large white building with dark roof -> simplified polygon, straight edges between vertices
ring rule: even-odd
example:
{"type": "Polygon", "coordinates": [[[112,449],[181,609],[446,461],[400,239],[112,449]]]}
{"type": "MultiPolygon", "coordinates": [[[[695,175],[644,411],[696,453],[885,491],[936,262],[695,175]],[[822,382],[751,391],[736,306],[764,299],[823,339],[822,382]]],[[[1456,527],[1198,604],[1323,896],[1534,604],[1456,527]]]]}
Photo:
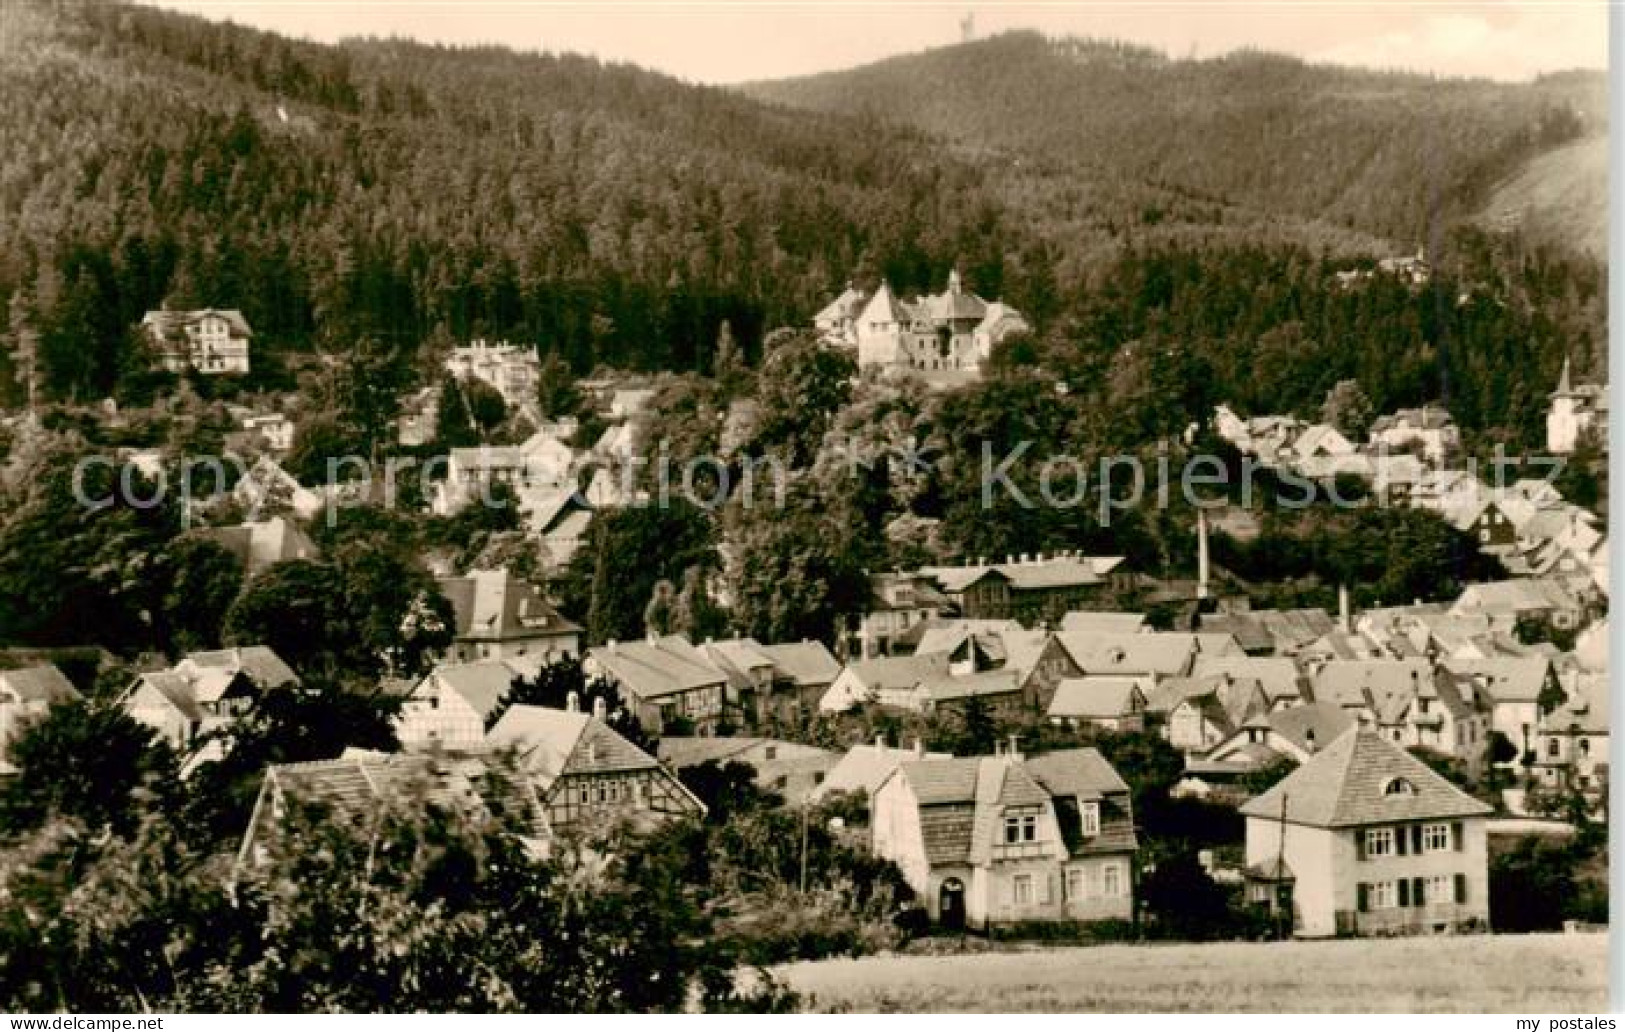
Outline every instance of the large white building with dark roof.
{"type": "Polygon", "coordinates": [[[951,272],[944,293],[903,300],[883,281],[871,295],[850,286],[815,317],[814,325],[825,342],[854,350],[860,367],[931,374],[977,376],[997,343],[1010,334],[1030,329],[1022,314],[1001,302],[988,302],[964,286],[957,270],[951,272]]]}

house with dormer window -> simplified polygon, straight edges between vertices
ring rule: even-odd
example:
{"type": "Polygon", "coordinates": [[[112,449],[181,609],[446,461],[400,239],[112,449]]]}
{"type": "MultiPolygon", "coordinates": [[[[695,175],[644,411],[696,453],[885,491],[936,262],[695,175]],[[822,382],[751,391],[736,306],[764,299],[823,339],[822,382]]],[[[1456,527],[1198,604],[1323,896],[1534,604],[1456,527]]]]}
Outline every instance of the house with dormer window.
{"type": "Polygon", "coordinates": [[[579,654],[580,627],[557,612],[533,585],[512,575],[505,569],[471,571],[467,576],[443,578],[437,582],[440,591],[452,605],[455,616],[455,635],[448,659],[460,663],[524,658],[544,663],[579,654]]]}
{"type": "Polygon", "coordinates": [[[896,863],[934,921],[946,927],[983,929],[1029,921],[1083,921],[1131,918],[1133,911],[1133,867],[1137,848],[1128,787],[1095,749],[1071,749],[1025,759],[1013,746],[995,756],[913,760],[900,763],[873,791],[872,840],[875,853],[896,863]]]}

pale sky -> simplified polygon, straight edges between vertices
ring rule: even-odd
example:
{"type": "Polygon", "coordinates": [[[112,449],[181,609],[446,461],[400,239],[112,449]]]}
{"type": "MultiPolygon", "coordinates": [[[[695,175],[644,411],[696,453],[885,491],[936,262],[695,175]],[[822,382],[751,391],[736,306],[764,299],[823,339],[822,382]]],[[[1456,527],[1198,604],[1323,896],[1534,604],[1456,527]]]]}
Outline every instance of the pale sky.
{"type": "Polygon", "coordinates": [[[1295,55],[1314,61],[1519,80],[1549,71],[1607,65],[1607,5],[1605,0],[1517,3],[1492,0],[1379,0],[1363,3],[1326,0],[1102,0],[1095,2],[938,2],[857,3],[852,0],[705,0],[698,2],[538,0],[161,0],[159,5],[321,41],[361,35],[396,36],[452,44],[498,43],[525,50],[570,51],[641,65],[696,82],[731,83],[844,68],[959,40],[961,19],[971,13],[978,37],[1013,28],[1034,28],[1049,34],[1113,38],[1152,45],[1174,56],[1215,56],[1246,45],[1295,55]]]}

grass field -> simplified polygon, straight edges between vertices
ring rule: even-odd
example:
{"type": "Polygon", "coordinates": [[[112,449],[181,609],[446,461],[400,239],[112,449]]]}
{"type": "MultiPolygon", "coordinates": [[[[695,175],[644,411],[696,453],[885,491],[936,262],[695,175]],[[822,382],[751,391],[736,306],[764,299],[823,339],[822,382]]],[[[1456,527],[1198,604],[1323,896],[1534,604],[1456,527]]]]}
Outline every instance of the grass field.
{"type": "Polygon", "coordinates": [[[900,956],[798,963],[779,969],[812,1010],[932,1012],[1486,1012],[1534,1014],[1600,1012],[1607,1007],[1607,937],[1604,932],[1572,935],[1475,936],[1308,942],[1072,947],[928,957],[900,956]]]}

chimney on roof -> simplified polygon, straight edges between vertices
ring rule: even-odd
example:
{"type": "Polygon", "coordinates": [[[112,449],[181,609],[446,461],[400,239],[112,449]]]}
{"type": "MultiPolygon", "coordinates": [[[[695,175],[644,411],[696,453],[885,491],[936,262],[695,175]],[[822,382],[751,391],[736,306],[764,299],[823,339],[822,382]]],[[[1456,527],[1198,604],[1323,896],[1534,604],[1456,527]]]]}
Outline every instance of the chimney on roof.
{"type": "Polygon", "coordinates": [[[1306,727],[1304,735],[1306,750],[1312,755],[1317,749],[1316,736],[1313,727],[1306,727]]]}
{"type": "Polygon", "coordinates": [[[1005,565],[1013,565],[1015,562],[1015,558],[1013,555],[1007,554],[1005,558],[1005,565]]]}
{"type": "Polygon", "coordinates": [[[607,717],[607,700],[603,695],[599,695],[594,699],[593,706],[593,717],[600,721],[604,721],[607,717]]]}
{"type": "Polygon", "coordinates": [[[1198,600],[1206,600],[1210,594],[1210,562],[1207,521],[1205,508],[1199,506],[1197,510],[1198,562],[1198,574],[1196,596],[1198,600]]]}
{"type": "Polygon", "coordinates": [[[578,692],[573,690],[567,693],[566,706],[566,711],[573,713],[580,711],[580,697],[578,692]]]}
{"type": "Polygon", "coordinates": [[[923,742],[919,736],[914,736],[912,743],[912,750],[916,759],[923,759],[925,755],[925,751],[923,742]]]}
{"type": "Polygon", "coordinates": [[[1339,619],[1339,629],[1346,634],[1351,631],[1351,618],[1350,595],[1346,584],[1340,584],[1338,591],[1339,619]]]}
{"type": "Polygon", "coordinates": [[[1009,745],[1007,755],[1013,761],[1019,762],[1022,758],[1019,748],[1018,734],[1013,733],[1008,736],[1009,745]]]}
{"type": "Polygon", "coordinates": [[[878,751],[885,752],[887,749],[887,743],[884,733],[877,733],[874,739],[874,746],[878,751]]]}
{"type": "Polygon", "coordinates": [[[619,642],[615,639],[608,639],[606,642],[606,647],[608,651],[615,652],[619,642]]]}

